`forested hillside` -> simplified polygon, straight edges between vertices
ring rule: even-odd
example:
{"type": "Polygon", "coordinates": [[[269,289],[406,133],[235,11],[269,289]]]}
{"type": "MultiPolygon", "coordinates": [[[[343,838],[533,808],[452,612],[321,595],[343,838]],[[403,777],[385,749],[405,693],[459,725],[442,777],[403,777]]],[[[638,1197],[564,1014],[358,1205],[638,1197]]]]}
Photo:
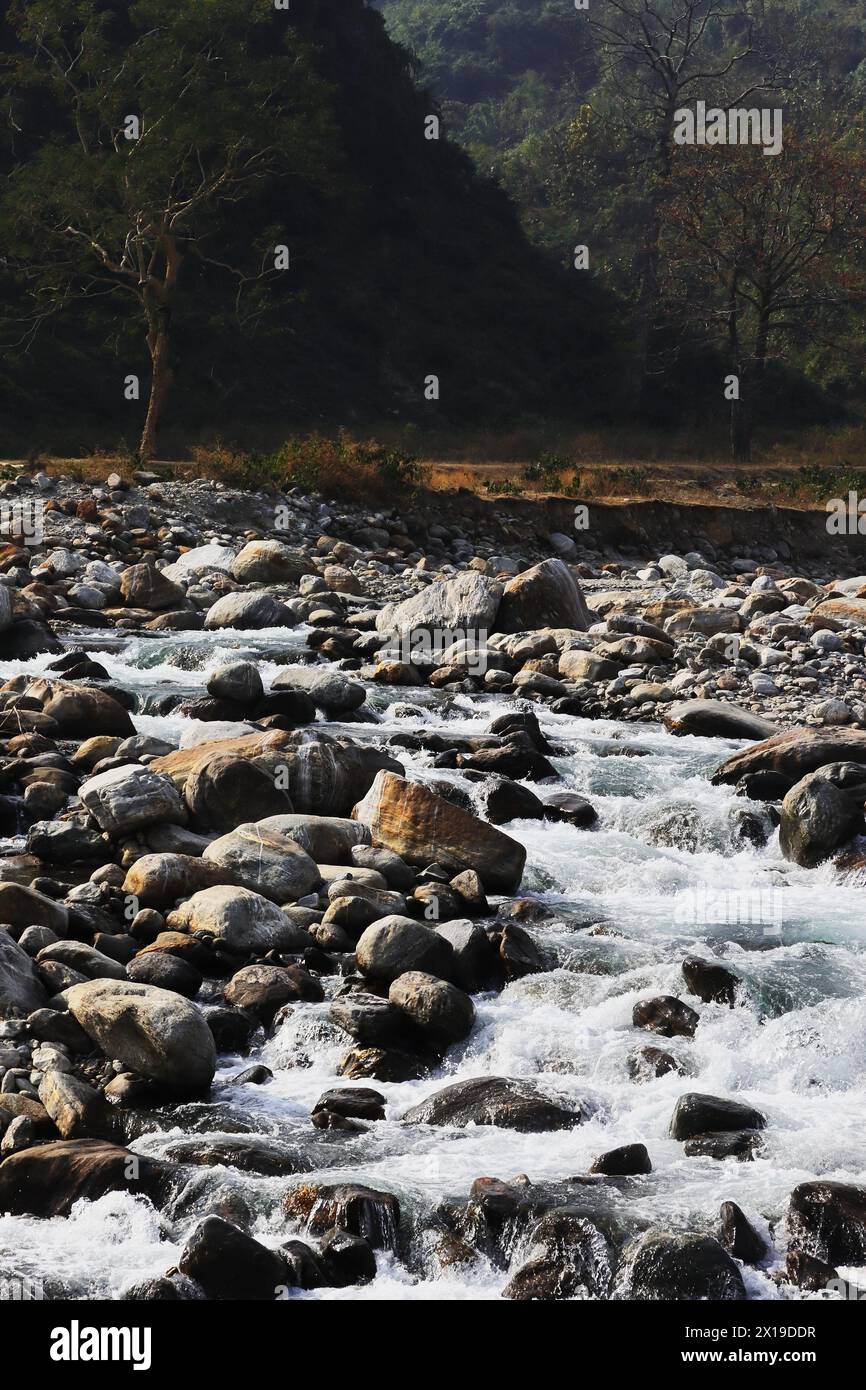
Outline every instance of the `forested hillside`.
{"type": "Polygon", "coordinates": [[[613,393],[602,289],[557,270],[531,248],[506,197],[454,144],[424,138],[431,101],[413,84],[407,52],[387,38],[381,16],[363,0],[293,0],[290,11],[277,12],[268,0],[87,0],[9,6],[0,33],[0,173],[7,177],[0,203],[0,268],[3,296],[0,408],[5,448],[22,439],[64,449],[138,439],[153,365],[148,342],[166,326],[164,427],[248,441],[298,425],[413,421],[458,426],[551,414],[580,419],[603,412],[613,393]],[[173,234],[169,272],[157,230],[178,188],[194,199],[173,234]],[[254,175],[217,188],[227,149],[255,151],[254,175]],[[154,314],[142,296],[136,255],[156,258],[154,314]],[[119,135],[128,113],[139,113],[144,133],[138,146],[119,135]],[[142,379],[142,403],[123,398],[128,374],[142,379]],[[273,273],[273,247],[287,247],[289,270],[273,273]],[[439,400],[425,399],[425,380],[439,377],[439,400]]]}

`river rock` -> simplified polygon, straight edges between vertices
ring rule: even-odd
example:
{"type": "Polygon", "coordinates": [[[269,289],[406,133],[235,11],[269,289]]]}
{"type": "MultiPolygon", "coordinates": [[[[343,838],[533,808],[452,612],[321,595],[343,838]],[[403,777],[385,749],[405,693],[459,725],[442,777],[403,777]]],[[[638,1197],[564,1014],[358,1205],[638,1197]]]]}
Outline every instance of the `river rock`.
{"type": "Polygon", "coordinates": [[[201,1286],[209,1298],[222,1301],[243,1300],[274,1301],[286,1282],[286,1268],[281,1256],[235,1226],[217,1216],[207,1216],[187,1240],[178,1262],[179,1270],[201,1286]]]}
{"type": "MultiPolygon", "coordinates": [[[[356,864],[360,868],[377,868],[373,862],[368,865],[355,859],[355,849],[368,851],[371,836],[367,827],[349,818],[303,814],[281,814],[264,818],[258,823],[264,828],[275,831],[290,838],[319,864],[340,865],[356,864]]],[[[369,851],[369,853],[387,855],[387,851],[369,851]]],[[[400,863],[396,855],[389,858],[400,863]]],[[[410,881],[414,881],[414,876],[410,875],[410,881]]]]}
{"type": "Polygon", "coordinates": [[[33,962],[30,957],[10,935],[0,926],[0,1018],[25,1017],[48,1003],[48,995],[36,972],[33,962]]]}
{"type": "Polygon", "coordinates": [[[398,1008],[387,1000],[379,996],[362,992],[354,992],[348,995],[334,999],[330,1006],[330,1019],[366,1048],[394,1042],[405,1030],[405,1017],[398,1008]]]}
{"type": "Polygon", "coordinates": [[[363,1238],[374,1249],[396,1249],[400,1220],[400,1203],[396,1195],[388,1191],[359,1184],[309,1185],[289,1190],[284,1201],[284,1210],[289,1217],[303,1222],[312,1235],[319,1235],[335,1229],[363,1238]]]}
{"type": "Polygon", "coordinates": [[[740,982],[738,977],[721,964],[703,959],[699,957],[690,956],[683,961],[682,972],[690,992],[698,997],[704,1002],[713,1002],[727,1004],[733,1007],[737,987],[740,982]]]}
{"type": "Polygon", "coordinates": [[[61,937],[66,935],[68,924],[68,911],[67,907],[33,888],[17,883],[0,883],[0,922],[15,927],[24,927],[32,925],[47,927],[61,937]]]}
{"type": "Polygon", "coordinates": [[[208,678],[207,687],[208,694],[217,699],[231,700],[241,704],[254,704],[262,698],[264,691],[261,675],[255,665],[247,661],[238,661],[217,668],[208,678]]]}
{"type": "Polygon", "coordinates": [[[824,765],[841,762],[866,763],[866,731],[842,727],[824,728],[798,728],[784,732],[733,755],[718,767],[712,779],[714,785],[737,783],[744,776],[758,772],[770,771],[783,774],[796,782],[824,765]]]}
{"type": "Polygon", "coordinates": [[[666,727],[674,734],[761,740],[769,739],[778,732],[778,726],[767,720],[728,702],[708,699],[694,699],[669,705],[665,711],[663,721],[666,727]]]}
{"type": "Polygon", "coordinates": [[[58,1140],[20,1151],[0,1163],[0,1210],[15,1215],[32,1215],[44,1218],[69,1215],[74,1205],[81,1200],[94,1201],[111,1191],[141,1195],[157,1201],[166,1193],[174,1170],[173,1165],[133,1153],[128,1149],[100,1139],[58,1140]]]}
{"type": "Polygon", "coordinates": [[[250,1012],[264,1024],[269,1025],[277,1012],[284,1004],[299,1001],[320,1002],[323,997],[321,986],[306,972],[295,966],[282,967],[260,964],[245,967],[234,975],[225,990],[225,1001],[233,1007],[250,1012]]]}
{"type": "Polygon", "coordinates": [[[756,1264],[766,1258],[769,1253],[767,1243],[761,1235],[757,1232],[740,1207],[732,1201],[726,1201],[721,1204],[720,1213],[719,1239],[724,1248],[735,1258],[747,1264],[756,1264]]]}
{"type": "Polygon", "coordinates": [[[519,886],[527,853],[522,845],[468,812],[432,792],[421,783],[409,782],[391,772],[383,771],[378,774],[369,792],[354,808],[353,816],[369,828],[374,842],[392,850],[408,862],[425,866],[433,862],[441,863],[458,872],[465,868],[474,868],[489,891],[514,893],[519,886]]]}
{"type": "Polygon", "coordinates": [[[70,940],[50,944],[40,950],[36,958],[37,967],[51,961],[58,961],[68,966],[87,979],[122,979],[126,978],[124,965],[93,947],[82,942],[70,940]]]}
{"type": "Polygon", "coordinates": [[[173,582],[195,578],[204,573],[214,570],[230,572],[235,553],[231,548],[220,544],[213,543],[195,547],[182,554],[178,560],[163,569],[162,573],[165,578],[173,582]]]}
{"type": "Polygon", "coordinates": [[[214,1076],[216,1058],[213,1037],[202,1014],[191,1003],[177,995],[151,986],[122,981],[97,980],[71,987],[66,994],[69,1010],[91,1039],[109,1058],[118,1059],[127,1067],[176,1095],[200,1095],[208,1089],[214,1076]]]}
{"type": "Polygon", "coordinates": [[[135,896],[142,907],[160,907],[219,883],[223,873],[219,867],[201,858],[181,854],[156,853],[143,856],[135,861],[128,871],[122,887],[124,894],[135,896]]]}
{"type": "Polygon", "coordinates": [[[106,691],[85,687],[78,687],[71,685],[55,686],[43,705],[43,714],[53,719],[62,737],[90,737],[100,734],[127,737],[135,734],[135,727],[127,709],[106,691]]]}
{"type": "Polygon", "coordinates": [[[592,1174],[597,1174],[609,1176],[619,1176],[642,1175],[652,1172],[652,1164],[646,1146],[640,1143],[622,1146],[606,1152],[595,1159],[588,1171],[592,1174]]]}
{"type": "Polygon", "coordinates": [[[603,1299],[607,1296],[612,1276],[611,1257],[607,1243],[598,1228],[582,1215],[567,1208],[557,1208],[545,1213],[531,1228],[526,1238],[526,1258],[502,1291],[502,1297],[513,1301],[583,1299],[603,1299]]]}
{"type": "Polygon", "coordinates": [[[456,986],[423,971],[409,971],[397,977],[390,986],[388,998],[435,1046],[447,1047],[468,1037],[475,1021],[475,1009],[469,996],[456,986]]]}
{"type": "Polygon", "coordinates": [[[183,589],[152,564],[142,563],[125,568],[120,578],[120,591],[125,602],[129,607],[159,610],[184,606],[185,596],[183,589]]]}
{"type": "Polygon", "coordinates": [[[336,717],[343,713],[354,711],[364,704],[366,697],[365,688],[342,673],[314,667],[295,667],[280,673],[271,684],[272,693],[286,689],[301,691],[310,697],[316,706],[328,714],[336,717]]]}
{"type": "Polygon", "coordinates": [[[384,984],[390,984],[399,976],[409,971],[421,971],[441,979],[449,979],[453,972],[453,952],[449,943],[431,928],[408,917],[392,914],[378,920],[364,930],[357,943],[356,956],[358,967],[363,974],[384,984]]]}
{"type": "Polygon", "coordinates": [[[678,1141],[687,1140],[699,1135],[720,1132],[764,1129],[766,1118],[758,1111],[745,1103],[698,1093],[686,1093],[678,1099],[672,1118],[670,1128],[671,1136],[678,1141]]]}
{"type": "Polygon", "coordinates": [[[192,999],[199,993],[203,979],[201,972],[190,962],[164,951],[156,951],[148,948],[130,961],[127,967],[127,977],[134,982],[146,984],[181,995],[185,998],[192,999]]]}
{"type": "Polygon", "coordinates": [[[195,893],[168,916],[167,924],[175,930],[191,933],[204,932],[223,942],[229,949],[239,955],[264,955],[273,950],[279,951],[292,949],[297,930],[274,902],[259,894],[242,887],[228,886],[215,886],[195,893]]]}
{"type": "Polygon", "coordinates": [[[377,614],[376,629],[379,633],[402,640],[421,630],[432,634],[444,632],[473,638],[492,629],[502,595],[502,585],[471,570],[449,579],[439,580],[412,597],[396,605],[388,604],[377,614]]]}
{"type": "Polygon", "coordinates": [[[571,1129],[581,1122],[581,1110],[568,1108],[543,1094],[532,1082],[493,1076],[485,1076],[462,1081],[444,1088],[413,1107],[402,1116],[404,1122],[463,1127],[470,1125],[490,1125],[526,1133],[571,1129]]]}
{"type": "Polygon", "coordinates": [[[137,764],[130,764],[110,769],[85,781],[79,789],[79,797],[102,830],[115,837],[125,836],[142,827],[159,822],[184,823],[187,818],[184,804],[169,777],[137,764]]]}
{"type": "Polygon", "coordinates": [[[56,1070],[51,1070],[45,1073],[39,1085],[39,1098],[63,1139],[107,1137],[112,1128],[112,1117],[108,1104],[99,1092],[74,1075],[56,1070]]]}
{"type": "Polygon", "coordinates": [[[815,867],[855,833],[863,818],[863,804],[866,797],[866,768],[850,763],[832,763],[824,766],[802,778],[785,796],[782,804],[779,841],[783,856],[804,867],[815,867]]]}
{"type": "Polygon", "coordinates": [[[203,854],[203,860],[217,866],[234,883],[279,903],[292,902],[310,892],[320,881],[319,870],[311,857],[290,838],[251,822],[241,825],[209,844],[203,854]]]}
{"type": "Polygon", "coordinates": [[[717,1240],[711,1237],[650,1231],[631,1243],[624,1252],[617,1275],[614,1297],[650,1301],[715,1301],[744,1300],[747,1296],[739,1267],[717,1240]]]}
{"type": "Polygon", "coordinates": [[[561,559],[551,557],[517,575],[506,583],[496,621],[496,630],[505,633],[532,631],[542,628],[566,628],[584,632],[589,627],[593,619],[580,587],[569,568],[561,559]]]}
{"type": "Polygon", "coordinates": [[[293,806],[289,793],[280,784],[271,766],[226,753],[214,758],[191,774],[184,787],[184,798],[194,825],[200,830],[223,833],[235,830],[241,823],[292,812],[293,806]]]}
{"type": "Polygon", "coordinates": [[[790,1195],[787,1219],[789,1246],[833,1264],[859,1266],[866,1263],[866,1189],[852,1184],[815,1179],[798,1185],[790,1195]]]}
{"type": "Polygon", "coordinates": [[[245,545],[230,564],[232,576],[240,583],[273,583],[284,584],[297,582],[302,576],[310,572],[310,563],[304,553],[275,540],[255,540],[245,545]]]}
{"type": "Polygon", "coordinates": [[[215,602],[207,612],[204,625],[207,630],[224,629],[259,630],[274,627],[294,627],[297,620],[289,608],[272,594],[265,592],[235,592],[226,594],[215,602]]]}
{"type": "Polygon", "coordinates": [[[701,1017],[684,1002],[673,996],[660,996],[655,998],[640,1001],[634,1005],[632,1019],[634,1026],[647,1029],[661,1036],[670,1038],[676,1036],[693,1037],[701,1017]]]}

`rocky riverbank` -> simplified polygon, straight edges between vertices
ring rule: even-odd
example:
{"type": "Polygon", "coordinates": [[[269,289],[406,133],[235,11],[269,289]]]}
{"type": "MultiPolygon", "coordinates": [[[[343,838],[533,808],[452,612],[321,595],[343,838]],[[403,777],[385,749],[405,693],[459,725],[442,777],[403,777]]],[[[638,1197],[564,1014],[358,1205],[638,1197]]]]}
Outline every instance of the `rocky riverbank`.
{"type": "Polygon", "coordinates": [[[772,1163],[788,1118],[732,1077],[717,1095],[701,1050],[736,1019],[773,1027],[809,1005],[802,941],[822,941],[818,923],[791,942],[764,939],[765,915],[670,917],[655,956],[634,922],[586,910],[602,867],[577,892],[557,888],[557,854],[576,863],[614,845],[641,760],[669,780],[668,759],[711,794],[725,831],[647,779],[631,842],[662,849],[658,872],[691,871],[699,852],[773,857],[771,882],[781,887],[860,882],[866,771],[866,578],[799,565],[786,544],[662,554],[592,547],[582,533],[515,530],[507,514],[432,522],[423,505],[371,512],[300,494],[247,493],[142,474],[92,487],[38,475],[2,485],[5,513],[21,530],[0,551],[0,819],[0,1273],[13,1278],[1,1220],[51,1222],[118,1199],[158,1211],[170,1238],[118,1292],[129,1298],[275,1298],[371,1284],[384,1275],[419,1282],[481,1268],[497,1295],[513,1299],[805,1297],[832,1284],[835,1297],[866,1261],[866,1168],[848,1152],[801,1163],[782,1200],[714,1203],[653,1220],[652,1200],[678,1171],[723,1176],[734,1194],[746,1169],[772,1163]],[[589,1069],[537,1038],[533,1065],[507,1070],[498,1051],[504,1019],[540,998],[586,1018],[603,1000],[579,1001],[580,988],[606,979],[617,1006],[615,1104],[589,1069]],[[494,1130],[531,1143],[540,1173],[517,1167],[437,1182],[434,1200],[399,1175],[416,1141],[433,1147],[494,1130]],[[618,1121],[657,1094],[646,1134],[618,1121]],[[579,779],[578,768],[609,763],[615,783],[579,779]],[[789,993],[754,973],[772,954],[789,993]],[[320,1094],[301,1099],[303,1072],[331,1078],[320,1094]]]}

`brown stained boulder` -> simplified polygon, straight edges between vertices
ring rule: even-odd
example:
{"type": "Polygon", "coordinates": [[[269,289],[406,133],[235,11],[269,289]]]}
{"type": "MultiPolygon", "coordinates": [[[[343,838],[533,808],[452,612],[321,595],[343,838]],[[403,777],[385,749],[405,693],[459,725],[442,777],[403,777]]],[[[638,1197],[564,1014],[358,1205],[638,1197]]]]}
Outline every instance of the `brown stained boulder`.
{"type": "Polygon", "coordinates": [[[489,891],[508,893],[518,890],[526,858],[526,849],[519,843],[466,810],[439,796],[420,783],[411,783],[389,771],[381,771],[366,796],[353,808],[353,817],[369,828],[374,844],[391,849],[409,863],[425,866],[433,862],[441,863],[455,872],[470,868],[476,871],[489,891]]]}
{"type": "Polygon", "coordinates": [[[814,867],[827,858],[855,833],[862,821],[864,798],[866,794],[866,769],[852,763],[829,764],[802,778],[785,796],[782,803],[779,842],[784,857],[804,867],[814,867]]]}
{"type": "Polygon", "coordinates": [[[124,737],[135,735],[136,730],[128,710],[106,691],[68,683],[52,682],[50,692],[46,689],[42,713],[54,721],[56,729],[61,737],[90,736],[99,734],[118,735],[124,737]]]}
{"type": "Polygon", "coordinates": [[[231,562],[231,574],[240,583],[294,583],[310,571],[310,562],[303,551],[294,550],[281,542],[273,540],[256,540],[248,543],[231,562]]]}
{"type": "Polygon", "coordinates": [[[193,772],[185,784],[184,797],[193,825],[201,831],[221,833],[232,831],[242,823],[293,812],[293,805],[288,792],[280,784],[273,767],[242,756],[226,754],[214,758],[206,765],[193,772]]]}
{"type": "Polygon", "coordinates": [[[148,609],[156,611],[183,606],[185,602],[184,590],[151,564],[141,563],[126,568],[121,575],[120,588],[124,600],[130,607],[148,609]]]}
{"type": "Polygon", "coordinates": [[[167,774],[182,793],[188,778],[193,772],[206,767],[213,759],[227,755],[252,760],[263,755],[272,756],[278,761],[291,757],[297,750],[297,739],[293,733],[279,730],[262,733],[249,733],[233,737],[217,739],[179,750],[153,760],[149,765],[155,771],[167,774]]]}
{"type": "Polygon", "coordinates": [[[511,579],[505,586],[495,625],[497,632],[514,633],[547,628],[567,628],[585,632],[593,620],[578,582],[569,568],[561,559],[552,558],[541,562],[511,579]]]}
{"type": "Polygon", "coordinates": [[[393,1193],[359,1184],[340,1184],[335,1186],[305,1184],[289,1191],[284,1200],[284,1210],[290,1218],[302,1221],[311,1234],[320,1235],[335,1228],[363,1238],[375,1249],[395,1249],[400,1220],[400,1203],[393,1193]]]}
{"type": "Polygon", "coordinates": [[[135,896],[142,907],[161,907],[220,883],[223,877],[222,870],[216,865],[197,857],[171,853],[146,854],[135,861],[128,871],[122,887],[123,894],[135,896]]]}
{"type": "Polygon", "coordinates": [[[0,1212],[41,1217],[68,1216],[76,1202],[83,1200],[94,1201],[111,1191],[128,1192],[158,1201],[169,1187],[174,1165],[135,1154],[128,1149],[100,1139],[76,1139],[51,1142],[17,1152],[0,1163],[0,1212]]]}
{"type": "Polygon", "coordinates": [[[712,778],[713,785],[733,785],[746,775],[769,771],[783,774],[795,782],[827,764],[839,762],[866,763],[866,731],[836,726],[824,728],[798,728],[781,733],[734,754],[718,767],[712,778]]]}
{"type": "Polygon", "coordinates": [[[446,1047],[463,1040],[470,1034],[475,1020],[475,1009],[469,996],[454,985],[421,971],[409,971],[399,976],[391,985],[389,992],[389,1002],[395,1005],[415,1027],[419,1028],[432,1045],[446,1047]]]}

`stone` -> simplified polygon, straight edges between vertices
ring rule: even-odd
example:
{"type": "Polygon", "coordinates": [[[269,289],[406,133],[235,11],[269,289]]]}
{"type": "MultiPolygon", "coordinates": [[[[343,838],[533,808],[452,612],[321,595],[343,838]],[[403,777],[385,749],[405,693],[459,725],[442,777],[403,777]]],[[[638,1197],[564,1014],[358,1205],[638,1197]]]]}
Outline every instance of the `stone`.
{"type": "Polygon", "coordinates": [[[506,583],[496,621],[496,630],[505,633],[515,633],[544,628],[568,628],[585,632],[593,620],[579,584],[566,564],[560,559],[552,557],[524,571],[506,583]]]}
{"type": "Polygon", "coordinates": [[[128,606],[135,608],[145,608],[155,611],[184,606],[185,596],[183,589],[152,564],[143,563],[127,567],[120,576],[120,589],[122,597],[128,606]]]}
{"type": "Polygon", "coordinates": [[[432,792],[421,783],[409,782],[389,771],[380,771],[368,793],[354,808],[353,817],[370,830],[374,843],[389,848],[408,862],[423,866],[435,861],[448,865],[455,873],[467,868],[475,869],[489,890],[512,894],[519,886],[526,857],[525,847],[475,816],[432,792]]]}
{"type": "Polygon", "coordinates": [[[357,942],[356,957],[359,970],[365,975],[384,984],[390,984],[406,972],[421,971],[440,979],[449,979],[453,972],[453,953],[450,943],[431,928],[408,917],[393,914],[382,918],[366,928],[357,942]]]}
{"type": "Polygon", "coordinates": [[[184,799],[193,823],[199,830],[223,834],[234,830],[242,824],[292,812],[293,806],[289,793],[279,783],[273,768],[264,763],[228,754],[213,758],[190,775],[184,787],[184,799]]]}
{"type": "Polygon", "coordinates": [[[272,683],[271,691],[299,690],[308,695],[315,705],[330,715],[335,716],[358,709],[366,701],[366,692],[364,687],[341,673],[315,667],[293,667],[278,675],[272,683]]]}
{"type": "Polygon", "coordinates": [[[310,564],[304,553],[275,540],[256,540],[246,544],[229,565],[233,576],[239,583],[295,583],[305,574],[309,572],[310,564]]]}
{"type": "Polygon", "coordinates": [[[12,882],[0,883],[0,922],[16,927],[35,925],[49,928],[60,936],[66,936],[68,924],[68,909],[62,904],[31,887],[12,882]]]}
{"type": "Polygon", "coordinates": [[[642,1000],[635,1004],[633,1010],[633,1023],[635,1027],[645,1028],[661,1036],[670,1038],[676,1036],[693,1037],[701,1017],[684,1002],[672,996],[660,996],[652,999],[642,1000]]]}
{"type": "Polygon", "coordinates": [[[216,601],[207,612],[204,625],[206,630],[216,630],[225,628],[245,630],[259,630],[275,627],[294,627],[297,620],[289,608],[272,594],[265,592],[233,592],[225,595],[216,601]]]}
{"type": "Polygon", "coordinates": [[[135,861],[128,870],[122,886],[123,893],[137,898],[142,907],[162,907],[219,883],[223,873],[218,866],[199,858],[182,854],[156,853],[145,855],[135,861]]]}
{"type": "Polygon", "coordinates": [[[216,866],[232,881],[278,903],[294,902],[308,893],[320,883],[319,870],[314,860],[291,838],[257,824],[243,824],[209,844],[203,854],[203,860],[216,866]]]}
{"type": "Polygon", "coordinates": [[[778,726],[770,721],[741,708],[735,704],[711,699],[694,699],[671,704],[666,708],[663,721],[667,729],[676,734],[741,739],[766,740],[778,733],[778,726]]]}
{"type": "Polygon", "coordinates": [[[526,1256],[503,1290],[501,1296],[512,1301],[584,1299],[606,1299],[612,1276],[611,1254],[606,1241],[596,1226],[581,1214],[567,1208],[555,1208],[543,1214],[528,1231],[525,1242],[526,1256]]]}
{"type": "Polygon", "coordinates": [[[403,1122],[414,1124],[443,1125],[462,1128],[468,1125],[488,1125],[529,1133],[571,1129],[581,1122],[580,1109],[569,1108],[548,1097],[531,1082],[494,1076],[485,1076],[458,1082],[434,1093],[425,1100],[414,1106],[403,1115],[403,1122]]]}
{"type": "Polygon", "coordinates": [[[764,1129],[766,1118],[758,1111],[745,1103],[698,1093],[685,1093],[677,1102],[671,1122],[670,1131],[673,1138],[681,1141],[690,1139],[694,1136],[720,1132],[764,1129]]]}
{"type": "Polygon", "coordinates": [[[841,727],[823,728],[796,728],[777,735],[734,754],[718,767],[712,779],[714,785],[734,784],[748,774],[770,771],[784,774],[794,783],[827,764],[847,762],[866,764],[866,731],[841,727]]]}
{"type": "Polygon", "coordinates": [[[746,1292],[740,1270],[726,1250],[712,1237],[649,1231],[625,1247],[613,1297],[652,1301],[714,1301],[745,1300],[746,1292]]]}
{"type": "Polygon", "coordinates": [[[730,1255],[746,1264],[754,1265],[765,1259],[770,1253],[767,1243],[761,1235],[757,1232],[740,1207],[732,1201],[724,1201],[720,1208],[720,1217],[719,1240],[730,1255]]]}
{"type": "Polygon", "coordinates": [[[177,1096],[197,1096],[207,1091],[213,1079],[216,1063],[213,1037],[201,1012],[180,996],[152,986],[120,981],[96,980],[74,986],[65,993],[70,1012],[92,1040],[108,1057],[120,1060],[125,1066],[177,1096]]]}
{"type": "Polygon", "coordinates": [[[642,1175],[652,1172],[652,1164],[645,1145],[638,1143],[620,1147],[604,1153],[594,1160],[589,1170],[590,1174],[599,1174],[609,1176],[619,1176],[642,1175]]]}
{"type": "Polygon", "coordinates": [[[451,967],[451,977],[454,983],[471,995],[489,987],[496,971],[496,955],[487,935],[481,927],[469,919],[453,919],[435,927],[435,931],[450,944],[453,954],[453,961],[451,967]]]}
{"type": "Polygon", "coordinates": [[[324,996],[320,985],[306,972],[294,966],[282,967],[264,964],[246,966],[234,975],[225,990],[225,999],[229,1005],[250,1012],[264,1024],[269,1026],[277,1011],[286,1003],[301,1001],[320,1002],[324,996]]]}
{"type": "Polygon", "coordinates": [[[168,916],[167,923],[174,930],[191,933],[206,933],[225,944],[230,950],[240,956],[265,955],[270,951],[291,950],[298,932],[277,905],[268,898],[242,887],[219,885],[195,893],[168,916]]]}
{"type": "Polygon", "coordinates": [[[81,800],[103,831],[115,837],[125,836],[145,826],[162,822],[184,824],[187,818],[185,807],[170,778],[138,764],[127,764],[99,774],[83,782],[78,792],[81,800]]]}
{"type": "Polygon", "coordinates": [[[0,926],[0,1018],[25,1017],[46,1005],[48,1001],[48,995],[36,972],[33,962],[28,953],[0,926]]]}
{"type": "Polygon", "coordinates": [[[417,1027],[428,1037],[434,1046],[448,1046],[469,1036],[475,1020],[475,1009],[468,995],[454,985],[421,971],[408,971],[394,980],[389,989],[389,1002],[393,1004],[417,1027]]]}
{"type": "Polygon", "coordinates": [[[472,637],[491,630],[498,611],[502,592],[501,584],[472,571],[433,583],[414,596],[396,605],[387,604],[376,617],[376,631],[402,641],[421,631],[436,633],[443,632],[472,637]]]}
{"type": "Polygon", "coordinates": [[[108,1137],[112,1127],[112,1116],[107,1103],[101,1094],[76,1076],[56,1070],[51,1070],[45,1073],[39,1085],[39,1098],[63,1139],[100,1138],[108,1137]]]}
{"type": "Polygon", "coordinates": [[[393,1042],[405,1031],[405,1021],[401,1011],[386,999],[376,995],[359,992],[333,999],[329,1010],[331,1020],[365,1047],[376,1046],[393,1042]]]}
{"type": "Polygon", "coordinates": [[[194,998],[201,988],[203,978],[201,972],[191,963],[167,952],[153,951],[149,948],[132,960],[127,967],[127,977],[132,981],[149,985],[181,995],[188,999],[194,998]]]}
{"type": "Polygon", "coordinates": [[[682,965],[682,972],[690,992],[705,1002],[721,1003],[733,1006],[737,987],[740,982],[735,974],[720,964],[692,956],[685,959],[682,965]]]}
{"type": "Polygon", "coordinates": [[[241,704],[254,704],[262,698],[264,691],[262,679],[257,667],[250,662],[242,661],[231,663],[216,669],[208,678],[207,687],[208,694],[217,699],[231,700],[241,704]]]}
{"type": "Polygon", "coordinates": [[[850,1184],[819,1179],[799,1184],[792,1192],[789,1201],[787,1220],[789,1246],[834,1265],[860,1266],[866,1263],[866,1188],[850,1184]]]}
{"type": "Polygon", "coordinates": [[[134,735],[136,731],[128,710],[106,691],[80,686],[54,684],[43,705],[43,714],[53,719],[61,737],[91,737],[99,734],[126,737],[134,735]]]}
{"type": "Polygon", "coordinates": [[[223,1301],[244,1300],[275,1301],[286,1280],[286,1266],[279,1253],[271,1250],[237,1227],[217,1216],[207,1216],[196,1228],[187,1241],[178,1260],[178,1269],[203,1288],[208,1298],[223,1301]]]}
{"type": "Polygon", "coordinates": [[[144,1196],[157,1201],[166,1193],[173,1171],[173,1165],[133,1153],[128,1149],[100,1139],[61,1140],[20,1151],[0,1163],[0,1211],[15,1215],[32,1215],[40,1217],[68,1216],[76,1203],[83,1200],[95,1201],[107,1193],[115,1191],[144,1196]]]}
{"type": "Polygon", "coordinates": [[[804,867],[814,868],[853,835],[862,821],[864,799],[866,795],[866,768],[850,763],[828,764],[805,776],[785,795],[782,803],[779,842],[784,857],[804,867]]]}
{"type": "Polygon", "coordinates": [[[400,1203],[396,1195],[388,1191],[353,1183],[332,1186],[318,1185],[290,1189],[284,1201],[284,1210],[289,1217],[302,1220],[312,1235],[320,1235],[335,1229],[363,1238],[374,1249],[396,1249],[400,1220],[400,1203]]]}

